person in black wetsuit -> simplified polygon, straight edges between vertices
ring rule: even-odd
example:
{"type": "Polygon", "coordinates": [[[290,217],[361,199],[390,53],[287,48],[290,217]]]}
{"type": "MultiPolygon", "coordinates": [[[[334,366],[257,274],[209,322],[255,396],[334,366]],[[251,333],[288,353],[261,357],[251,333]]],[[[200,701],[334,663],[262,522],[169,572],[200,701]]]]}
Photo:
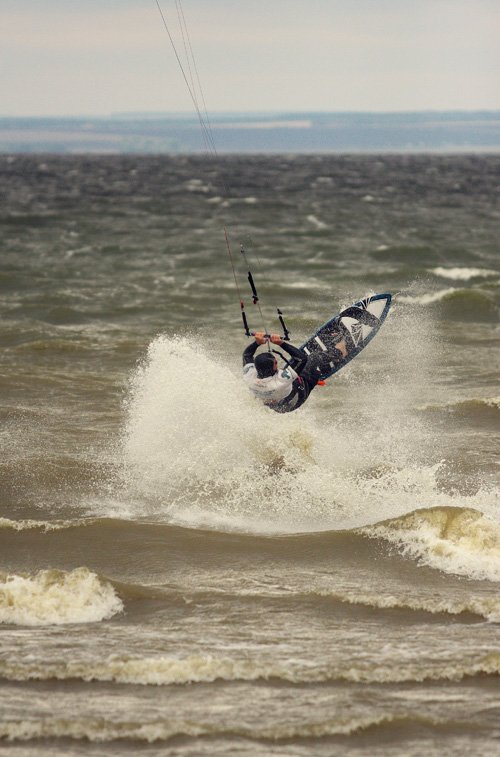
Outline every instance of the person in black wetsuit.
{"type": "Polygon", "coordinates": [[[255,334],[255,341],[246,347],[243,353],[243,377],[251,392],[268,406],[277,412],[284,413],[294,411],[303,405],[323,374],[329,374],[335,364],[341,362],[354,347],[349,331],[340,323],[343,316],[356,319],[360,323],[373,327],[379,323],[379,319],[367,311],[353,306],[341,312],[336,323],[332,325],[330,333],[322,335],[322,341],[328,348],[327,352],[319,348],[309,353],[284,341],[277,335],[272,335],[268,338],[261,332],[255,334]],[[275,357],[270,351],[254,356],[259,346],[269,342],[281,346],[290,355],[293,366],[289,363],[280,371],[275,357]]]}
{"type": "MultiPolygon", "coordinates": [[[[322,369],[327,370],[325,353],[313,353],[309,355],[301,349],[284,341],[277,335],[271,335],[269,340],[261,333],[256,333],[254,342],[247,347],[243,354],[243,362],[244,380],[252,392],[268,406],[277,412],[283,413],[293,411],[303,405],[318,382],[319,374],[322,369]],[[268,341],[283,348],[294,361],[294,368],[288,365],[280,372],[275,356],[270,352],[262,353],[254,357],[258,347],[268,341]]],[[[341,339],[330,352],[328,368],[332,359],[340,360],[348,354],[345,343],[341,339]]]]}

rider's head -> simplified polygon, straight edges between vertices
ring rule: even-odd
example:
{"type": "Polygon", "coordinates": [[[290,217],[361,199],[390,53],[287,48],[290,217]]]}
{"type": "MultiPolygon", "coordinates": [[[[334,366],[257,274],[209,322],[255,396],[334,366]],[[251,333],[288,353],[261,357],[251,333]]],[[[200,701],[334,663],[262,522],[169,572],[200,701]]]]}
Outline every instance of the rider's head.
{"type": "Polygon", "coordinates": [[[277,363],[276,359],[273,354],[269,352],[265,352],[260,354],[256,356],[254,362],[257,372],[258,378],[263,378],[271,376],[277,371],[277,363]]]}

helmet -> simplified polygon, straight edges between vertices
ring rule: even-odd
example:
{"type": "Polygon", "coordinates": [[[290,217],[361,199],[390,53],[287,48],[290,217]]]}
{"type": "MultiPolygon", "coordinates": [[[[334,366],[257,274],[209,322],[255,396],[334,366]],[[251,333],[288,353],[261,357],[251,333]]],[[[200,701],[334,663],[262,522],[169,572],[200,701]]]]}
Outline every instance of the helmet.
{"type": "Polygon", "coordinates": [[[258,378],[263,378],[271,376],[276,372],[275,363],[275,357],[270,352],[266,352],[256,356],[254,362],[257,372],[258,378]]]}

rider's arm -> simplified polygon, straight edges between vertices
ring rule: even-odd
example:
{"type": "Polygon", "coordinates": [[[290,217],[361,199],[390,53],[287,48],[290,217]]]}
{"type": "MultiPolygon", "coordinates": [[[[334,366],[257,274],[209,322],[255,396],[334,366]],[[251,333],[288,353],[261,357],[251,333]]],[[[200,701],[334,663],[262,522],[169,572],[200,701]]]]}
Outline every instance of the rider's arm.
{"type": "Polygon", "coordinates": [[[295,360],[298,362],[293,366],[296,373],[299,375],[304,368],[308,358],[307,354],[301,349],[283,341],[280,347],[285,350],[295,360]]]}
{"type": "Polygon", "coordinates": [[[271,341],[276,344],[277,344],[289,354],[293,359],[299,361],[294,367],[295,372],[298,374],[302,371],[308,359],[308,355],[301,349],[283,340],[277,335],[271,335],[271,341]]]}
{"type": "Polygon", "coordinates": [[[243,353],[243,366],[254,362],[253,359],[254,354],[258,346],[265,344],[268,338],[264,334],[264,332],[254,332],[255,341],[247,347],[243,353]]]}
{"type": "Polygon", "coordinates": [[[246,348],[243,353],[243,366],[253,362],[253,358],[256,351],[259,345],[255,340],[253,343],[249,344],[246,348]]]}
{"type": "Polygon", "coordinates": [[[294,358],[300,360],[307,360],[307,355],[302,349],[295,347],[295,346],[284,341],[283,340],[280,346],[294,358]]]}

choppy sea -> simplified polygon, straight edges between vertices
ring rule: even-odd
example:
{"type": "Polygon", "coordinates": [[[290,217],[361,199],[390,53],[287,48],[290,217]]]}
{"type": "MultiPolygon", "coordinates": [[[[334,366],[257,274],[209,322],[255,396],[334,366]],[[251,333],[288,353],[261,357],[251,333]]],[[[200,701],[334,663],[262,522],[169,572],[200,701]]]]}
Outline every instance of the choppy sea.
{"type": "Polygon", "coordinates": [[[215,161],[201,157],[1,155],[0,336],[2,351],[0,370],[0,752],[15,755],[144,754],[171,755],[416,755],[500,754],[500,497],[500,202],[500,156],[227,156],[215,161]],[[280,416],[256,403],[241,381],[241,352],[246,344],[222,227],[227,226],[251,327],[277,331],[276,306],[282,309],[296,345],[342,307],[372,292],[393,292],[395,305],[376,339],[296,413],[280,416]],[[243,242],[258,286],[262,315],[252,305],[238,243],[243,242]]]}

